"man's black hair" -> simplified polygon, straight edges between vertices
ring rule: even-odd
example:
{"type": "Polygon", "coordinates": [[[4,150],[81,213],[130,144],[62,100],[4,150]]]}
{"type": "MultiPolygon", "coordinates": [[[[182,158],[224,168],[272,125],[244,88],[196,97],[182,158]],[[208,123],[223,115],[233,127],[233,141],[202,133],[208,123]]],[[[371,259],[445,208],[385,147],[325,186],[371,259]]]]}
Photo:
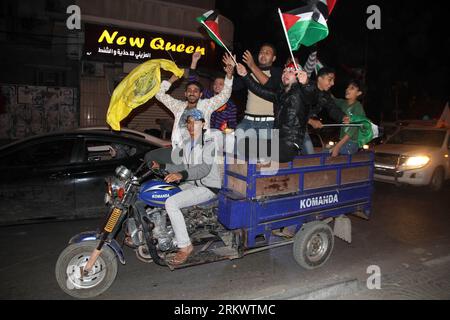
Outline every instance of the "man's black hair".
{"type": "Polygon", "coordinates": [[[203,92],[203,87],[201,83],[197,81],[190,81],[186,84],[185,89],[186,92],[187,90],[187,89],[190,85],[194,85],[198,87],[200,90],[200,92],[203,92]]]}
{"type": "Polygon", "coordinates": [[[336,73],[335,69],[334,69],[330,67],[325,67],[321,68],[318,72],[317,77],[321,77],[329,74],[336,74],[336,73]]]}
{"type": "Polygon", "coordinates": [[[275,57],[277,54],[277,50],[276,48],[273,44],[266,42],[267,43],[263,43],[260,47],[260,49],[265,46],[270,47],[273,51],[275,57]]]}
{"type": "Polygon", "coordinates": [[[361,100],[364,96],[366,92],[366,88],[365,86],[360,80],[356,79],[351,79],[348,84],[348,85],[352,85],[358,88],[358,90],[362,92],[362,93],[358,98],[358,100],[361,100]]]}

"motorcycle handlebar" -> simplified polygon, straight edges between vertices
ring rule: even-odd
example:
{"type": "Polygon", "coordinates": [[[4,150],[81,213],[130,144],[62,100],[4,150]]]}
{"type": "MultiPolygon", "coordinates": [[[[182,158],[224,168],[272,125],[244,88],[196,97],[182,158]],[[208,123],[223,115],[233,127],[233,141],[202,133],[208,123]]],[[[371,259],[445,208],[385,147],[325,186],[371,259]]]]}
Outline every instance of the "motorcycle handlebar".
{"type": "Polygon", "coordinates": [[[150,168],[147,172],[142,175],[138,180],[139,183],[141,183],[151,175],[153,174],[154,175],[162,179],[164,179],[164,177],[169,173],[165,170],[152,168],[150,168]]]}
{"type": "Polygon", "coordinates": [[[152,174],[152,170],[150,168],[150,170],[143,174],[138,180],[139,184],[140,184],[152,174]]]}
{"type": "Polygon", "coordinates": [[[146,164],[146,162],[144,161],[142,161],[141,165],[137,168],[134,174],[135,175],[137,175],[143,168],[146,164]]]}

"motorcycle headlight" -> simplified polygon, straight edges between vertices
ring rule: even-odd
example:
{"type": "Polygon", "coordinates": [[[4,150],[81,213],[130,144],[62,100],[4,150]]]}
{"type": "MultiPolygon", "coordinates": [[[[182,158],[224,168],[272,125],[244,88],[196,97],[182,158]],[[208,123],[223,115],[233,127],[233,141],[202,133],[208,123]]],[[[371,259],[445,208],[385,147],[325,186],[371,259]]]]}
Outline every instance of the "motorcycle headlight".
{"type": "Polygon", "coordinates": [[[131,178],[132,176],[132,172],[124,166],[120,166],[116,168],[115,172],[117,177],[122,180],[127,180],[131,178]]]}
{"type": "Polygon", "coordinates": [[[412,156],[406,157],[404,161],[400,166],[404,169],[418,169],[423,167],[427,165],[430,161],[430,157],[425,155],[422,155],[418,156],[412,156]]]}
{"type": "Polygon", "coordinates": [[[117,178],[113,178],[108,181],[107,186],[107,192],[105,195],[105,202],[110,202],[114,199],[116,198],[123,199],[123,198],[125,194],[125,183],[117,178]]]}

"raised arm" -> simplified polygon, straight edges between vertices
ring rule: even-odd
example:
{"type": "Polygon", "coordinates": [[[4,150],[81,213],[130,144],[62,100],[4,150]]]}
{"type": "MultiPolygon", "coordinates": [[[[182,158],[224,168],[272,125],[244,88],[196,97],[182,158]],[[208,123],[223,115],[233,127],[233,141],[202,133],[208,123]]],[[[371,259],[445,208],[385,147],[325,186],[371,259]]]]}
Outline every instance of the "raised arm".
{"type": "MultiPolygon", "coordinates": [[[[235,91],[239,91],[245,89],[247,89],[245,82],[240,77],[236,77],[233,79],[233,83],[232,90],[235,91]]],[[[222,61],[224,64],[225,65],[230,65],[234,67],[236,67],[234,61],[228,53],[225,53],[222,59],[222,61]]]]}
{"type": "Polygon", "coordinates": [[[168,94],[166,93],[170,88],[173,82],[177,79],[178,79],[175,75],[171,75],[173,76],[167,81],[165,80],[161,83],[159,92],[155,95],[156,99],[159,101],[166,107],[174,114],[175,114],[179,111],[184,107],[184,102],[180,100],[178,100],[172,97],[168,94]]]}
{"type": "Polygon", "coordinates": [[[236,68],[238,73],[243,79],[250,91],[264,99],[273,102],[275,102],[276,97],[276,93],[273,91],[269,89],[258,83],[249,76],[246,69],[243,65],[239,63],[236,68]]]}
{"type": "MultiPolygon", "coordinates": [[[[197,69],[197,64],[201,57],[201,55],[199,52],[195,52],[192,56],[192,60],[188,75],[188,81],[190,82],[199,81],[199,75],[196,69],[197,69]]],[[[214,94],[211,90],[210,90],[206,88],[204,88],[202,97],[205,98],[209,98],[215,95],[214,94]]]]}
{"type": "Polygon", "coordinates": [[[246,50],[243,55],[243,61],[245,62],[260,84],[264,85],[268,82],[270,77],[265,74],[256,64],[250,51],[246,50]]]}
{"type": "Polygon", "coordinates": [[[234,67],[230,65],[227,65],[224,69],[226,73],[226,75],[224,83],[224,87],[220,93],[208,99],[203,100],[208,108],[214,111],[224,105],[229,99],[231,95],[233,82],[233,75],[234,67]]]}

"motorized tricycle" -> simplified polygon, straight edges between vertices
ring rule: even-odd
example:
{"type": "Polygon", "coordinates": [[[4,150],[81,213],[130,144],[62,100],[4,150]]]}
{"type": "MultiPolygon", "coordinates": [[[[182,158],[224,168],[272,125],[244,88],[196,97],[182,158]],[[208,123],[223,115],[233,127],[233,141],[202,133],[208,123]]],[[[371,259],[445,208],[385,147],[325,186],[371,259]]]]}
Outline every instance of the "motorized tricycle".
{"type": "Polygon", "coordinates": [[[184,264],[173,266],[168,262],[178,247],[164,206],[165,200],[181,190],[177,185],[164,182],[163,178],[166,173],[158,169],[150,169],[143,174],[134,173],[122,166],[116,168],[115,177],[108,180],[108,191],[104,198],[109,208],[104,223],[98,231],[80,233],[71,238],[68,245],[59,256],[55,269],[57,281],[62,290],[73,297],[82,298],[94,297],[106,291],[114,281],[118,270],[118,263],[125,264],[123,249],[127,245],[134,250],[139,260],[168,267],[172,270],[221,260],[241,258],[249,254],[293,243],[293,255],[298,264],[307,270],[321,267],[329,258],[334,246],[334,235],[351,243],[351,221],[346,215],[351,214],[368,219],[370,214],[373,173],[373,153],[368,151],[346,156],[332,157],[327,153],[299,156],[291,162],[277,164],[277,170],[271,172],[267,164],[251,163],[230,157],[225,157],[223,187],[215,200],[182,210],[191,240],[195,247],[194,252],[184,264]],[[295,235],[279,232],[283,228],[290,228],[295,235]]]}

